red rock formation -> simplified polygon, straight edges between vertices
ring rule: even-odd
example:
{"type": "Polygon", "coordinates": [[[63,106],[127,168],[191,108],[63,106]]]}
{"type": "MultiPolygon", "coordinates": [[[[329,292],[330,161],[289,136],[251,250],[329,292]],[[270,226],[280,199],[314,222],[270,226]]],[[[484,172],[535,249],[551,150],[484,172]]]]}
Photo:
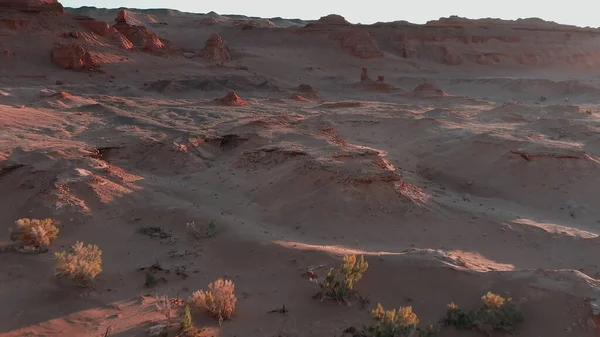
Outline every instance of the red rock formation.
{"type": "Polygon", "coordinates": [[[127,23],[127,11],[125,10],[118,10],[116,15],[115,22],[118,23],[127,23]]]}
{"type": "Polygon", "coordinates": [[[214,61],[223,62],[231,60],[231,58],[227,48],[221,36],[217,34],[213,34],[205,43],[202,53],[204,58],[210,61],[214,61]]]}
{"type": "Polygon", "coordinates": [[[382,57],[383,55],[376,42],[373,40],[368,32],[359,31],[355,31],[336,31],[331,33],[329,37],[340,44],[340,46],[350,52],[354,56],[365,59],[382,57]]]}
{"type": "Polygon", "coordinates": [[[369,78],[368,76],[368,72],[367,68],[363,67],[362,66],[361,73],[361,81],[364,81],[368,79],[369,78]]]}
{"type": "Polygon", "coordinates": [[[380,83],[384,83],[384,76],[380,76],[382,75],[378,76],[377,82],[380,83]]]}
{"type": "Polygon", "coordinates": [[[70,69],[78,71],[87,70],[94,68],[95,64],[89,52],[85,48],[78,44],[71,44],[67,45],[59,45],[54,47],[53,54],[53,62],[65,69],[70,69]]]}
{"type": "Polygon", "coordinates": [[[133,46],[152,52],[161,52],[170,49],[170,43],[166,40],[162,39],[150,31],[146,28],[142,26],[131,25],[126,21],[127,17],[127,11],[123,10],[118,11],[115,21],[117,22],[112,27],[115,29],[131,42],[133,46]]]}
{"type": "Polygon", "coordinates": [[[16,10],[26,12],[42,12],[59,13],[64,13],[64,9],[62,5],[56,0],[2,0],[0,4],[0,8],[4,10],[16,10]]]}
{"type": "Polygon", "coordinates": [[[93,19],[79,21],[83,26],[87,28],[94,33],[107,38],[112,41],[117,45],[125,49],[132,49],[134,44],[113,27],[104,21],[97,21],[93,19]]]}
{"type": "Polygon", "coordinates": [[[233,92],[229,92],[226,96],[216,100],[218,104],[232,106],[243,106],[248,105],[248,102],[247,102],[240,97],[236,92],[232,91],[233,92]]]}

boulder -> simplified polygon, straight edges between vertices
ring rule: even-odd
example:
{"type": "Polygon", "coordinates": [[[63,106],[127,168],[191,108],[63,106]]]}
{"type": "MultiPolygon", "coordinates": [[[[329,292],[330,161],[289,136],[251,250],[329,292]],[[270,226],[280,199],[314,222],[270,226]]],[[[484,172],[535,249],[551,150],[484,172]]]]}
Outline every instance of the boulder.
{"type": "Polygon", "coordinates": [[[222,37],[217,34],[213,34],[205,43],[202,53],[204,58],[210,61],[214,61],[223,62],[231,60],[229,52],[222,37]]]}
{"type": "Polygon", "coordinates": [[[71,44],[67,45],[58,45],[53,48],[53,62],[64,69],[69,69],[77,71],[89,70],[95,67],[94,62],[90,54],[85,48],[78,44],[71,44]]]}

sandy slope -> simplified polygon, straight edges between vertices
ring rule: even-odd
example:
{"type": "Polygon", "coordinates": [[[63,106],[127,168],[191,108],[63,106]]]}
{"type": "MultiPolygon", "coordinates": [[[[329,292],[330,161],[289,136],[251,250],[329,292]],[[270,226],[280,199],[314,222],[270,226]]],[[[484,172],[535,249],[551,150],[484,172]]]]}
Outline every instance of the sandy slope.
{"type": "MultiPolygon", "coordinates": [[[[334,266],[345,253],[365,254],[371,266],[357,288],[371,299],[370,308],[380,302],[387,307],[413,305],[422,322],[436,322],[444,313],[446,303],[453,301],[464,307],[477,305],[482,294],[490,290],[517,299],[528,317],[518,336],[594,336],[595,330],[588,301],[597,297],[600,215],[597,202],[600,185],[600,149],[597,72],[585,63],[564,63],[559,71],[544,64],[528,65],[512,60],[489,66],[466,61],[458,66],[447,65],[435,55],[407,60],[385,50],[382,58],[363,60],[352,56],[326,38],[296,33],[283,28],[245,29],[226,20],[222,24],[202,25],[191,14],[134,12],[132,21],[146,25],[181,49],[199,52],[210,33],[220,32],[230,47],[233,60],[220,67],[199,57],[160,56],[89,42],[90,48],[104,56],[103,73],[76,73],[55,67],[48,56],[53,36],[74,22],[69,16],[49,19],[32,18],[28,30],[6,30],[1,42],[16,54],[1,61],[0,95],[0,240],[9,241],[8,229],[18,217],[52,217],[60,221],[60,236],[47,255],[0,254],[0,296],[7,304],[0,309],[0,336],[99,336],[110,326],[113,336],[146,336],[145,328],[161,318],[152,304],[155,293],[184,297],[222,276],[234,280],[239,301],[235,319],[222,326],[195,312],[196,325],[209,327],[208,336],[340,336],[346,327],[370,322],[368,312],[355,303],[347,307],[310,298],[319,288],[301,275],[312,266],[334,266]],[[54,280],[52,254],[78,241],[98,244],[104,253],[104,269],[93,292],[86,293],[54,280]],[[186,222],[217,222],[217,236],[199,241],[187,236],[186,222]],[[138,269],[158,262],[166,271],[156,273],[166,280],[155,289],[143,288],[144,272],[138,269]],[[233,89],[251,104],[240,107],[221,106],[213,101],[233,89]],[[361,65],[367,67],[372,77],[383,74],[389,87],[383,91],[371,82],[359,82],[361,65]],[[168,239],[151,238],[137,233],[141,226],[159,226],[170,234],[168,239]],[[411,92],[423,82],[436,83],[447,95],[411,92]],[[315,98],[297,90],[299,84],[310,84],[317,92],[315,98]],[[290,309],[287,315],[266,313],[283,305],[290,309]],[[46,23],[47,31],[34,30],[36,22],[46,23]]],[[[115,12],[88,9],[85,14],[109,21],[115,12]]],[[[443,330],[442,336],[476,336],[451,330],[443,330]]],[[[551,45],[554,37],[535,32],[551,45]]]]}

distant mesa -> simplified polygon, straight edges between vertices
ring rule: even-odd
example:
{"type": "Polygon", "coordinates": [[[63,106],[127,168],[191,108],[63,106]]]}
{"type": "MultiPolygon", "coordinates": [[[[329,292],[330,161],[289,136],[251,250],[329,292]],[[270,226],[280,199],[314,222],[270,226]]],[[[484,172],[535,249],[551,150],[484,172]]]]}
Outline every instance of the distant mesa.
{"type": "Polygon", "coordinates": [[[349,22],[342,16],[335,14],[329,14],[331,15],[324,16],[319,19],[316,21],[310,23],[307,25],[319,25],[340,26],[349,26],[353,25],[349,22]]]}
{"type": "Polygon", "coordinates": [[[5,10],[16,10],[24,12],[32,12],[37,13],[41,12],[52,13],[56,13],[60,14],[64,13],[64,9],[62,5],[56,0],[2,0],[0,3],[0,9],[5,10]]]}

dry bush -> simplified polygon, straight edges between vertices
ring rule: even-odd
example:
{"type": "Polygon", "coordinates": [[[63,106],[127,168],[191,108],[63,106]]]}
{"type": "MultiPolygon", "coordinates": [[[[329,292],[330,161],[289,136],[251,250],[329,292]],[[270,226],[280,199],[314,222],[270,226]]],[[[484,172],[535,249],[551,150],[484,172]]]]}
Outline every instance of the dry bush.
{"type": "Polygon", "coordinates": [[[362,278],[362,274],[368,269],[368,264],[362,255],[358,262],[355,255],[344,256],[344,261],[338,270],[331,268],[324,280],[318,284],[322,290],[314,296],[323,300],[327,298],[335,300],[339,302],[347,302],[347,297],[352,294],[357,294],[354,290],[354,285],[362,278]]]}
{"type": "Polygon", "coordinates": [[[81,286],[86,286],[93,282],[97,275],[101,273],[102,269],[102,258],[101,260],[102,251],[95,245],[90,245],[84,246],[83,243],[78,241],[76,244],[71,247],[71,251],[69,252],[64,251],[59,253],[55,253],[55,258],[57,262],[56,271],[56,277],[69,279],[81,286]]]}
{"type": "Polygon", "coordinates": [[[207,291],[200,290],[192,294],[190,301],[198,308],[207,310],[212,316],[218,319],[220,323],[231,318],[235,310],[235,307],[237,300],[234,293],[235,286],[233,282],[229,280],[219,279],[209,284],[207,291]]]}
{"type": "Polygon", "coordinates": [[[192,337],[197,335],[201,330],[196,327],[193,322],[191,313],[191,309],[189,304],[187,304],[184,309],[181,315],[180,333],[182,337],[192,337]]]}
{"type": "Polygon", "coordinates": [[[166,321],[170,321],[171,317],[172,303],[171,299],[167,296],[166,295],[161,297],[160,298],[157,294],[155,300],[155,305],[158,311],[165,316],[166,321]]]}
{"type": "Polygon", "coordinates": [[[11,240],[15,242],[16,248],[20,250],[43,251],[47,251],[52,241],[56,239],[59,232],[59,230],[55,225],[53,220],[48,218],[43,220],[23,218],[15,221],[16,228],[10,228],[10,234],[11,240]]]}
{"type": "Polygon", "coordinates": [[[195,224],[195,222],[187,223],[186,222],[186,227],[190,236],[196,239],[200,239],[213,237],[216,233],[217,229],[216,227],[216,223],[212,220],[207,226],[203,228],[195,224]]]}

